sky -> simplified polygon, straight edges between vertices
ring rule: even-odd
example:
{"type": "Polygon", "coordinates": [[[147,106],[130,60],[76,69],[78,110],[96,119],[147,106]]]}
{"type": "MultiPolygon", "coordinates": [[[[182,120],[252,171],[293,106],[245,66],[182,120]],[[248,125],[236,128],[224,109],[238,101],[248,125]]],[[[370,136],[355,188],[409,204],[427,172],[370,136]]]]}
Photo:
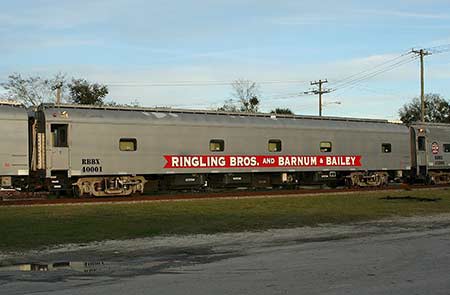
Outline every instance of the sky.
{"type": "MultiPolygon", "coordinates": [[[[107,85],[109,90],[108,100],[124,103],[135,101],[148,108],[152,106],[199,109],[215,109],[232,96],[231,82],[240,78],[259,83],[261,111],[267,112],[277,107],[291,109],[297,114],[318,115],[318,97],[303,93],[312,89],[310,82],[320,79],[329,80],[324,86],[334,90],[324,96],[323,115],[388,119],[398,119],[398,109],[414,97],[420,95],[419,61],[406,53],[413,48],[438,48],[450,45],[450,1],[446,0],[310,1],[297,0],[273,1],[259,0],[173,1],[137,0],[83,0],[73,1],[55,0],[12,1],[0,0],[0,82],[5,82],[9,74],[50,77],[62,72],[68,77],[82,78],[107,85]],[[363,77],[380,68],[380,74],[349,85],[343,84],[342,80],[363,77]],[[390,71],[383,71],[390,63],[394,65],[390,71]]],[[[439,94],[450,100],[450,51],[425,56],[425,92],[439,94]]]]}

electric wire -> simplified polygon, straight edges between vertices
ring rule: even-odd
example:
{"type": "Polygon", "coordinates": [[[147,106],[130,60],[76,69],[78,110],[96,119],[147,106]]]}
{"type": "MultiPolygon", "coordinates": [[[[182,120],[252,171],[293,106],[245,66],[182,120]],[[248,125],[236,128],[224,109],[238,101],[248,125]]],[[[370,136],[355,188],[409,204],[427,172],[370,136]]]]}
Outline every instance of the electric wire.
{"type": "Polygon", "coordinates": [[[375,66],[368,70],[363,71],[355,75],[350,79],[346,78],[342,79],[337,82],[335,87],[339,87],[353,82],[359,80],[364,77],[370,76],[375,73],[382,72],[386,70],[389,70],[398,66],[401,66],[404,62],[408,62],[411,58],[415,57],[410,55],[408,56],[402,56],[401,59],[392,63],[393,59],[387,62],[382,63],[382,65],[375,66]]]}
{"type": "Polygon", "coordinates": [[[450,52],[450,44],[444,44],[442,45],[426,48],[424,49],[428,51],[429,51],[434,54],[439,54],[443,53],[450,52]]]}
{"type": "Polygon", "coordinates": [[[411,52],[406,52],[404,53],[389,60],[388,60],[368,69],[361,71],[346,77],[342,79],[336,80],[336,84],[342,83],[353,78],[364,74],[373,70],[381,67],[385,65],[386,65],[411,54],[411,52]]]}
{"type": "Polygon", "coordinates": [[[400,67],[418,60],[418,56],[412,56],[408,58],[409,59],[399,61],[386,67],[378,69],[378,70],[372,72],[368,72],[368,73],[357,78],[350,80],[347,81],[336,86],[331,90],[332,92],[339,91],[343,89],[351,87],[365,81],[373,78],[380,75],[398,68],[400,67]]]}
{"type": "MultiPolygon", "coordinates": [[[[108,86],[115,87],[179,87],[202,86],[226,86],[231,85],[235,82],[231,81],[175,81],[171,82],[156,82],[152,83],[152,82],[147,83],[143,82],[107,82],[101,83],[108,86]]],[[[255,81],[251,81],[260,84],[298,84],[310,82],[303,80],[279,80],[259,81],[255,81]]]]}

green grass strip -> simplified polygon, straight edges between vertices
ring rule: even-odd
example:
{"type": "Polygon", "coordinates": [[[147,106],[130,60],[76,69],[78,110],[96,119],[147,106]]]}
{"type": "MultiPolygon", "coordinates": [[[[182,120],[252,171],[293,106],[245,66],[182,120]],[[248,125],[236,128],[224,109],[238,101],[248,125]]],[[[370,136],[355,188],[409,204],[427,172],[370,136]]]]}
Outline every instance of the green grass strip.
{"type": "Polygon", "coordinates": [[[323,223],[345,223],[372,220],[393,216],[402,216],[423,215],[450,212],[450,190],[439,190],[367,193],[344,195],[327,195],[304,197],[288,197],[203,200],[125,204],[70,205],[23,207],[0,207],[0,250],[22,250],[67,243],[82,243],[113,239],[127,239],[162,235],[252,231],[279,228],[313,226],[323,223]],[[400,199],[381,199],[386,196],[401,197],[400,199]],[[437,201],[427,200],[431,198],[441,198],[437,201]],[[407,196],[412,198],[402,198],[407,196]],[[426,198],[421,200],[416,198],[426,198]]]}

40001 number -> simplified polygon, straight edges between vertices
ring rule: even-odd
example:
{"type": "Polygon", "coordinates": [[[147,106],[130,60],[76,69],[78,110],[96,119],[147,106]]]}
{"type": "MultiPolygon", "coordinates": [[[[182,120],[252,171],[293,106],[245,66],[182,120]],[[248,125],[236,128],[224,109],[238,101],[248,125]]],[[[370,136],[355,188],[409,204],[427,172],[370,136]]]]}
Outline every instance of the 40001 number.
{"type": "Polygon", "coordinates": [[[88,167],[84,166],[86,167],[82,167],[82,173],[101,173],[102,171],[102,166],[86,166],[88,167]]]}

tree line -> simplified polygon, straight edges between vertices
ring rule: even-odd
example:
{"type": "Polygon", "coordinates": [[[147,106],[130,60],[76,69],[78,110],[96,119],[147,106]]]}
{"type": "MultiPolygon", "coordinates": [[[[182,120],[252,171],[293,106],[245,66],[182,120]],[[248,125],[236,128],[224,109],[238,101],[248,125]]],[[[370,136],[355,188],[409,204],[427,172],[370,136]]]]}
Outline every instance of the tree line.
{"type": "MultiPolygon", "coordinates": [[[[81,78],[68,78],[62,74],[57,74],[51,78],[43,78],[39,76],[24,77],[20,74],[15,73],[8,76],[7,81],[0,84],[7,92],[0,96],[0,99],[16,101],[28,106],[36,106],[42,103],[51,102],[55,101],[55,92],[57,88],[60,88],[62,96],[62,101],[66,103],[101,106],[140,106],[139,101],[133,101],[129,104],[119,104],[111,100],[107,101],[106,98],[109,92],[108,87],[99,83],[93,83],[81,78]]],[[[255,113],[259,111],[261,99],[261,94],[259,85],[254,81],[243,79],[238,79],[231,83],[231,99],[226,100],[223,105],[215,109],[219,111],[255,113]]],[[[425,122],[450,123],[450,102],[438,94],[429,93],[425,97],[425,122]]],[[[398,113],[401,121],[408,124],[414,122],[420,121],[421,109],[420,99],[416,97],[399,109],[398,113]]],[[[271,113],[278,114],[295,114],[287,107],[279,107],[271,110],[271,113]]]]}
{"type": "Polygon", "coordinates": [[[27,106],[36,106],[42,103],[49,102],[54,102],[56,89],[60,87],[62,101],[67,103],[78,104],[87,104],[101,106],[107,103],[104,99],[109,92],[107,86],[96,83],[91,83],[85,79],[78,79],[74,78],[68,79],[63,74],[58,74],[51,78],[43,78],[39,76],[24,77],[20,74],[13,74],[8,76],[8,81],[0,84],[7,92],[2,98],[19,102],[27,106]]]}
{"type": "MultiPolygon", "coordinates": [[[[450,123],[450,102],[438,94],[429,93],[425,95],[425,117],[424,115],[425,122],[444,123],[450,123]]],[[[414,97],[411,102],[406,104],[399,110],[399,114],[400,120],[407,123],[417,122],[421,120],[421,102],[419,97],[414,97]]]]}

